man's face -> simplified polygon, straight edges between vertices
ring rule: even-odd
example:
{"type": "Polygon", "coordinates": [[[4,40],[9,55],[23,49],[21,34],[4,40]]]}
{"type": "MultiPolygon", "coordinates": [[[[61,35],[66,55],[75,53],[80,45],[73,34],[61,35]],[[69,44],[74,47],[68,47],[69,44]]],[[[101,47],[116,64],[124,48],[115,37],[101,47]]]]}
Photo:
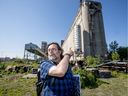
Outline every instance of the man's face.
{"type": "Polygon", "coordinates": [[[48,57],[49,59],[54,61],[57,62],[60,60],[60,56],[61,52],[62,51],[58,50],[57,45],[53,44],[51,44],[48,48],[48,57]]]}

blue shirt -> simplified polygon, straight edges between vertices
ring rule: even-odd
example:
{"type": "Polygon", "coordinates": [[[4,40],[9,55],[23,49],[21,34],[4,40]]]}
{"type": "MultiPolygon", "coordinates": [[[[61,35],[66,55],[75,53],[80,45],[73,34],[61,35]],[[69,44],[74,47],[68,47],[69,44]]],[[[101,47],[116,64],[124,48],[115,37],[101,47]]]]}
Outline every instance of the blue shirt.
{"type": "Polygon", "coordinates": [[[72,93],[73,95],[72,89],[73,91],[73,84],[72,79],[73,75],[71,71],[71,67],[70,69],[69,67],[64,77],[60,77],[50,76],[48,74],[49,69],[53,66],[56,65],[51,61],[43,61],[41,64],[40,69],[41,67],[40,73],[41,71],[40,78],[41,76],[41,80],[46,80],[44,87],[44,88],[41,93],[41,96],[73,96],[72,93]]]}

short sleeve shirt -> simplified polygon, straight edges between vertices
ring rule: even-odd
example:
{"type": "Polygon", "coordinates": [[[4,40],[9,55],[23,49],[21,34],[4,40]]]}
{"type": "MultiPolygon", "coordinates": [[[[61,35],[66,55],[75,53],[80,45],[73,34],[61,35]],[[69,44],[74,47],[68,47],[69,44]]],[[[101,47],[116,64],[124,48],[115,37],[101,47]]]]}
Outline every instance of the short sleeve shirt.
{"type": "Polygon", "coordinates": [[[51,61],[46,61],[42,62],[42,63],[40,67],[41,67],[41,71],[40,69],[41,75],[40,73],[41,80],[46,80],[44,88],[41,93],[41,96],[74,96],[72,95],[73,83],[72,81],[73,75],[71,71],[71,68],[69,67],[65,75],[63,76],[65,77],[61,77],[49,76],[48,73],[49,69],[53,66],[56,65],[51,61]]]}

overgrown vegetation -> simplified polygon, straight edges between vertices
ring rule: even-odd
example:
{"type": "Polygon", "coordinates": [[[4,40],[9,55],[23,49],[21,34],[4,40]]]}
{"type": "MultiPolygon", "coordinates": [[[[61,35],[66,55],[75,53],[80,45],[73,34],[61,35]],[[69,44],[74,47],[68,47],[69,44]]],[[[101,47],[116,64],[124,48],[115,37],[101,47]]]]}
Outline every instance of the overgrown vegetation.
{"type": "MultiPolygon", "coordinates": [[[[81,96],[127,96],[128,92],[128,87],[127,83],[128,79],[128,75],[123,73],[117,72],[116,73],[115,72],[116,76],[117,77],[106,79],[97,79],[98,87],[86,87],[82,89],[81,90],[81,96]]],[[[4,76],[0,78],[0,96],[36,96],[35,81],[36,83],[37,78],[34,78],[24,79],[21,77],[25,74],[9,74],[11,75],[6,76],[8,75],[2,75],[4,76]]]]}
{"type": "Polygon", "coordinates": [[[23,77],[19,74],[15,75],[5,76],[2,78],[0,78],[0,96],[36,96],[35,85],[36,78],[28,79],[24,79],[20,77],[23,77]]]}
{"type": "Polygon", "coordinates": [[[99,77],[98,81],[98,85],[99,83],[98,87],[94,88],[95,89],[86,88],[81,90],[81,96],[127,96],[128,92],[128,83],[127,85],[128,81],[127,83],[128,79],[128,74],[126,74],[114,71],[114,73],[116,76],[117,77],[106,79],[102,79],[104,78],[100,79],[99,77]]]}
{"type": "Polygon", "coordinates": [[[38,62],[36,61],[34,61],[30,60],[30,61],[22,59],[17,59],[9,61],[0,62],[0,74],[5,75],[13,74],[22,73],[32,73],[32,69],[34,68],[38,68],[39,66],[38,62]]]}
{"type": "Polygon", "coordinates": [[[112,52],[112,60],[114,61],[115,60],[119,60],[120,58],[118,57],[120,57],[118,53],[116,52],[112,52]]]}
{"type": "MultiPolygon", "coordinates": [[[[112,78],[108,79],[100,79],[95,76],[92,72],[86,70],[87,67],[95,67],[102,62],[101,58],[97,57],[99,56],[94,57],[90,56],[87,56],[85,59],[86,66],[84,65],[83,67],[73,71],[75,75],[76,74],[79,74],[80,76],[82,92],[81,94],[83,94],[80,96],[110,96],[108,95],[117,96],[127,96],[127,95],[123,93],[127,93],[128,87],[127,83],[128,79],[128,75],[126,74],[115,71],[112,71],[112,78]]],[[[15,60],[7,62],[0,62],[0,96],[36,96],[35,81],[36,83],[37,78],[35,78],[23,79],[22,76],[28,73],[31,73],[31,70],[27,72],[26,73],[21,69],[18,73],[16,72],[6,72],[5,70],[7,66],[31,66],[31,69],[34,68],[38,68],[39,65],[37,61],[29,61],[29,62],[24,60],[18,59],[16,60],[15,60]]]]}
{"type": "Polygon", "coordinates": [[[123,60],[127,60],[128,59],[128,47],[118,46],[119,44],[117,43],[117,41],[113,41],[109,44],[109,50],[107,55],[108,55],[108,59],[111,59],[112,60],[114,59],[115,60],[115,57],[116,57],[116,59],[123,61],[123,60]],[[113,58],[112,54],[114,53],[114,55],[116,55],[116,56],[114,56],[114,58],[113,58]],[[116,53],[116,54],[115,54],[116,53]],[[117,55],[118,55],[118,56],[117,55]]]}
{"type": "Polygon", "coordinates": [[[74,73],[75,74],[79,74],[80,75],[81,87],[82,88],[88,87],[89,88],[94,88],[98,86],[97,81],[97,80],[96,76],[91,73],[92,72],[87,71],[84,69],[77,69],[79,70],[75,70],[74,73]]]}
{"type": "Polygon", "coordinates": [[[5,68],[5,64],[4,63],[0,63],[0,70],[6,69],[5,68]]]}
{"type": "Polygon", "coordinates": [[[84,60],[85,64],[86,62],[87,67],[96,67],[96,65],[100,64],[102,62],[99,56],[94,56],[96,57],[91,56],[87,56],[84,60]]]}

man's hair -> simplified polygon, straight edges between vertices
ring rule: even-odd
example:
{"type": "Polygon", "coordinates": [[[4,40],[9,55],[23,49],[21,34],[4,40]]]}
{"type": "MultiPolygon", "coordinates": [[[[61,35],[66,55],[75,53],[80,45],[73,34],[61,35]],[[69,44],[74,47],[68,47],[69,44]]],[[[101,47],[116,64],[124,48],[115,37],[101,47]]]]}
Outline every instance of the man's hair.
{"type": "Polygon", "coordinates": [[[57,42],[51,42],[53,43],[49,43],[47,47],[47,56],[48,54],[48,47],[53,44],[57,46],[58,50],[62,51],[61,52],[60,56],[62,60],[63,56],[63,50],[57,42]]]}

